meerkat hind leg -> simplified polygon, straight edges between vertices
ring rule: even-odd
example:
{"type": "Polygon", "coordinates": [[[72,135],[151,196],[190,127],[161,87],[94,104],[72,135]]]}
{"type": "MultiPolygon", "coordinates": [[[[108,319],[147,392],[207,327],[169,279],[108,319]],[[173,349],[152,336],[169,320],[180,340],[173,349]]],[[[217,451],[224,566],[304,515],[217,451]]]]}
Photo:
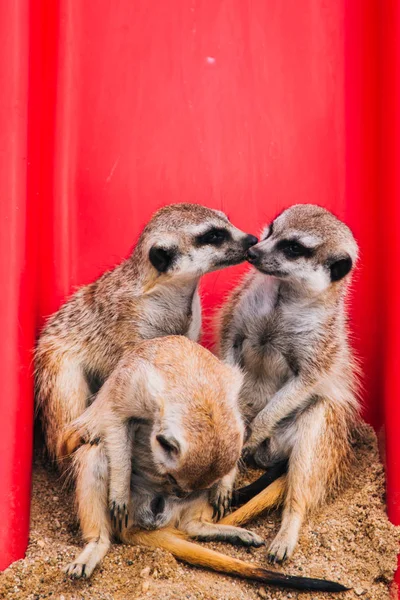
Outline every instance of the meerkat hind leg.
{"type": "Polygon", "coordinates": [[[74,459],[74,467],[76,471],[76,493],[78,513],[83,539],[88,542],[83,551],[78,555],[76,559],[65,568],[66,575],[73,579],[89,578],[95,568],[107,553],[110,546],[110,538],[111,534],[108,513],[108,461],[102,445],[84,445],[75,452],[74,459]]]}
{"type": "Polygon", "coordinates": [[[287,490],[284,505],[280,530],[269,547],[268,558],[270,562],[278,563],[290,558],[293,553],[299,537],[300,529],[307,511],[319,503],[325,494],[331,465],[330,447],[326,439],[324,406],[320,404],[300,417],[298,423],[294,425],[301,433],[297,438],[289,460],[289,467],[287,477],[287,490]]]}

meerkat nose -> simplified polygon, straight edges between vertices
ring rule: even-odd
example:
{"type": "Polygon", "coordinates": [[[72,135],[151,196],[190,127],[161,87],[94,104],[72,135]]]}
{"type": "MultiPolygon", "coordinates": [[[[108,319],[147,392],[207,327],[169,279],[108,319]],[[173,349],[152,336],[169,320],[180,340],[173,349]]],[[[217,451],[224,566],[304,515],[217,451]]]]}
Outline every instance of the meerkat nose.
{"type": "Polygon", "coordinates": [[[250,263],[256,263],[259,257],[259,253],[254,247],[250,247],[247,251],[246,257],[247,259],[250,263]]]}
{"type": "Polygon", "coordinates": [[[248,234],[245,239],[244,242],[246,249],[251,247],[258,243],[258,239],[256,236],[249,234],[248,234]]]}

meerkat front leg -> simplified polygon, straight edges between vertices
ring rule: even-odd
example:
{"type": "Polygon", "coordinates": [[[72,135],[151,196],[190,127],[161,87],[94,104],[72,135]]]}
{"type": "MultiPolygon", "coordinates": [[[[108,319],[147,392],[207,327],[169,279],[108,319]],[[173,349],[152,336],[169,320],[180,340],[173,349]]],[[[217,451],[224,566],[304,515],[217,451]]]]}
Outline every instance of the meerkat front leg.
{"type": "Polygon", "coordinates": [[[297,543],[301,526],[308,510],[318,504],[326,493],[329,478],[331,473],[338,468],[337,441],[333,437],[340,437],[340,431],[337,435],[326,426],[325,408],[322,399],[319,404],[299,417],[297,421],[293,426],[293,434],[297,438],[290,456],[287,478],[287,490],[284,505],[280,530],[269,547],[268,556],[270,562],[281,562],[291,557],[297,543]],[[300,431],[301,435],[296,434],[300,431]]]}
{"type": "Polygon", "coordinates": [[[84,550],[80,553],[76,559],[65,568],[66,575],[73,579],[89,578],[95,568],[104,557],[109,550],[111,532],[107,509],[108,503],[108,462],[103,445],[84,445],[75,452],[72,464],[76,474],[76,497],[77,509],[83,538],[86,543],[84,550]]]}
{"type": "Polygon", "coordinates": [[[230,510],[232,501],[233,489],[234,484],[237,472],[236,466],[232,471],[225,476],[216,484],[211,489],[209,497],[209,501],[213,508],[213,516],[218,521],[230,510]]]}
{"type": "Polygon", "coordinates": [[[303,375],[292,379],[276,392],[264,409],[260,411],[251,423],[251,435],[244,448],[247,455],[253,454],[259,446],[264,440],[272,435],[274,429],[279,422],[301,406],[309,399],[312,394],[313,389],[317,382],[317,379],[313,377],[307,377],[303,375]]]}
{"type": "Polygon", "coordinates": [[[157,372],[145,361],[139,359],[126,357],[128,364],[126,368],[123,363],[117,374],[113,373],[103,386],[94,402],[69,428],[68,435],[74,440],[80,437],[91,443],[99,439],[104,443],[109,465],[109,502],[110,514],[113,526],[121,532],[123,527],[128,527],[129,511],[130,486],[132,459],[132,439],[130,433],[130,424],[132,420],[153,417],[158,405],[154,400],[153,395],[157,385],[161,386],[162,382],[157,372]]]}
{"type": "Polygon", "coordinates": [[[104,436],[104,440],[110,467],[109,502],[111,522],[114,528],[121,532],[123,527],[128,527],[131,472],[132,464],[132,444],[129,425],[126,421],[122,422],[117,421],[108,425],[104,436]]]}

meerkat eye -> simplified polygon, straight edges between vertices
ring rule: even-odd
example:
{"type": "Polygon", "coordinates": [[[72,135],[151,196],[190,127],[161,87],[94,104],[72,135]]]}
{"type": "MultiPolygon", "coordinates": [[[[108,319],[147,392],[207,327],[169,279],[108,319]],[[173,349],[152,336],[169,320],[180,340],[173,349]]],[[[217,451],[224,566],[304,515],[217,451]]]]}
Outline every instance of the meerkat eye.
{"type": "Polygon", "coordinates": [[[207,245],[220,246],[224,242],[231,239],[230,233],[225,229],[221,228],[212,228],[206,232],[196,237],[196,244],[199,246],[207,245]]]}
{"type": "Polygon", "coordinates": [[[156,438],[158,442],[165,452],[170,455],[174,454],[178,454],[180,449],[178,441],[173,438],[169,438],[167,439],[164,435],[158,434],[156,438]]]}
{"type": "Polygon", "coordinates": [[[311,250],[300,243],[294,240],[281,240],[277,245],[277,249],[283,253],[286,258],[291,259],[296,259],[300,257],[305,257],[307,258],[311,256],[312,252],[311,250]]]}

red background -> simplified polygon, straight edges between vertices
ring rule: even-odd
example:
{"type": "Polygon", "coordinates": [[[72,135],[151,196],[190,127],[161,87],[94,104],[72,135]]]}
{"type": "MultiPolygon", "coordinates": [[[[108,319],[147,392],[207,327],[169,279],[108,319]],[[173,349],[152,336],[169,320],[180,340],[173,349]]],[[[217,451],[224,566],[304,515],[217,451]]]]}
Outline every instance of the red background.
{"type": "MultiPolygon", "coordinates": [[[[353,229],[361,248],[361,264],[355,280],[351,314],[355,346],[364,366],[364,415],[379,431],[385,423],[389,516],[400,524],[399,376],[397,362],[400,327],[398,283],[399,249],[395,233],[399,219],[397,162],[400,133],[396,110],[398,102],[399,8],[394,0],[302,0],[92,0],[17,0],[0,3],[0,199],[0,283],[2,414],[0,426],[0,520],[0,568],[23,555],[27,542],[31,452],[32,398],[31,371],[33,339],[45,316],[56,310],[76,286],[87,283],[128,254],[145,222],[158,207],[171,202],[196,202],[225,210],[236,225],[254,234],[281,209],[298,201],[322,204],[344,219],[353,229]]],[[[210,315],[243,267],[207,276],[203,284],[205,315],[210,315]]]]}

